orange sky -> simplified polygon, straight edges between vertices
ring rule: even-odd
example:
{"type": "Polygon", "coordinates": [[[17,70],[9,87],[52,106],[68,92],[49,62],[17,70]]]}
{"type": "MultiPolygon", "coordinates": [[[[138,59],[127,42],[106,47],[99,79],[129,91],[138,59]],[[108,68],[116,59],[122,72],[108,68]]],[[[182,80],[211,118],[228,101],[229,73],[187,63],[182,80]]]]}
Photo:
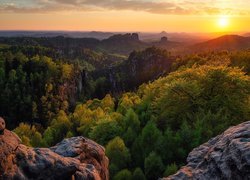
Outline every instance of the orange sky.
{"type": "Polygon", "coordinates": [[[0,0],[0,30],[53,30],[86,31],[90,30],[103,31],[135,31],[156,32],[164,30],[171,32],[240,32],[249,30],[250,14],[250,1],[244,0],[231,1],[229,0],[206,0],[208,1],[194,0],[185,1],[179,0],[112,0],[26,0],[0,0]],[[225,17],[228,23],[226,26],[220,26],[219,22],[222,16],[225,17]]]}

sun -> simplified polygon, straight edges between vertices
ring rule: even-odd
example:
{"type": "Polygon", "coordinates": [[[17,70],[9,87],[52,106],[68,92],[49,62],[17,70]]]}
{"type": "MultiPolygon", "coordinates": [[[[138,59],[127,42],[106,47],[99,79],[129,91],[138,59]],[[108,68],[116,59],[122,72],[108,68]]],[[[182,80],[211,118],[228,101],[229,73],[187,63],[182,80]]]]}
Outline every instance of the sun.
{"type": "Polygon", "coordinates": [[[218,21],[218,26],[222,28],[225,28],[229,26],[229,18],[225,16],[223,16],[219,18],[218,21]]]}

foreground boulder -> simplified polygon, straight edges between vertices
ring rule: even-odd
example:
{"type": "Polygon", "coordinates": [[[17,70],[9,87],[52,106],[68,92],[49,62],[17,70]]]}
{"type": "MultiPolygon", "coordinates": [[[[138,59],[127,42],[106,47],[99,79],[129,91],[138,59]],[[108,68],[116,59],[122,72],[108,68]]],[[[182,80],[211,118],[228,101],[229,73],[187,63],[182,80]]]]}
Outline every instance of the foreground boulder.
{"type": "Polygon", "coordinates": [[[237,126],[232,127],[227,130],[222,134],[210,140],[206,143],[193,150],[189,155],[187,159],[188,165],[184,166],[175,174],[166,178],[162,178],[165,180],[177,180],[201,179],[199,180],[208,179],[218,180],[221,179],[226,179],[245,180],[250,179],[250,121],[241,124],[237,126]]]}
{"type": "Polygon", "coordinates": [[[23,145],[17,135],[5,129],[3,133],[0,136],[0,179],[9,179],[7,180],[16,179],[29,179],[52,180],[74,179],[109,180],[108,167],[108,159],[105,155],[104,148],[93,141],[90,140],[83,137],[75,137],[64,140],[55,146],[50,148],[31,148],[23,145]]]}

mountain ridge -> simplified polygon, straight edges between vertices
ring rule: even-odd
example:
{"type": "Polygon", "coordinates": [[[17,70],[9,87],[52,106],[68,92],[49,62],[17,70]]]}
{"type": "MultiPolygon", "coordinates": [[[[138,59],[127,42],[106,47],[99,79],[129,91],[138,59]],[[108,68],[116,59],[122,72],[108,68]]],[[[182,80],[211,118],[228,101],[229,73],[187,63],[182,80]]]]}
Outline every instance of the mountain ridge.
{"type": "Polygon", "coordinates": [[[225,35],[217,38],[213,39],[200,43],[194,45],[190,47],[192,51],[211,51],[228,50],[232,51],[235,50],[241,50],[250,48],[250,37],[246,37],[238,35],[225,35]]]}

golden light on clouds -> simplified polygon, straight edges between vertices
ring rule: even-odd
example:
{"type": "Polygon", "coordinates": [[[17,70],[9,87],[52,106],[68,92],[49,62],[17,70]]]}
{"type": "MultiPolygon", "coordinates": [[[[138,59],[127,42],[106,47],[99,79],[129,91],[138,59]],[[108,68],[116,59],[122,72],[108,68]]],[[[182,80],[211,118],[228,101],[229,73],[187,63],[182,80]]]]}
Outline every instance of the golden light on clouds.
{"type": "Polygon", "coordinates": [[[220,32],[225,31],[236,32],[249,31],[250,13],[250,1],[244,0],[237,0],[237,2],[230,0],[188,0],[122,0],[48,0],[0,0],[0,30],[70,30],[83,31],[87,30],[104,31],[151,31],[158,32],[164,30],[170,32],[220,32]]]}

